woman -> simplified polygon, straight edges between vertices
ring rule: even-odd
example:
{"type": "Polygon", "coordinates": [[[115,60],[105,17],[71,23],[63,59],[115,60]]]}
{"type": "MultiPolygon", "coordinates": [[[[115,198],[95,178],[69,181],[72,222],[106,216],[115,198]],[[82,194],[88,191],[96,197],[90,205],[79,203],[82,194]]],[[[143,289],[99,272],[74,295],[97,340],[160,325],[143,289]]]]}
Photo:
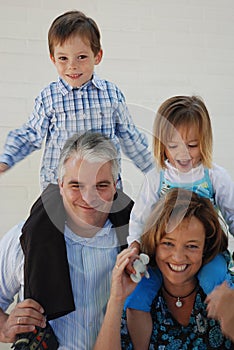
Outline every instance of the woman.
{"type": "MultiPolygon", "coordinates": [[[[213,349],[234,349],[234,344],[222,334],[219,322],[207,317],[205,300],[206,296],[199,284],[196,277],[200,268],[220,253],[227,249],[227,238],[221,228],[216,211],[208,199],[198,197],[195,193],[181,189],[172,189],[158,202],[149,220],[146,232],[142,237],[142,250],[150,256],[152,265],[156,263],[162,274],[163,283],[159,292],[155,297],[151,309],[152,324],[144,327],[149,335],[148,344],[134,344],[134,349],[213,349]]],[[[125,268],[136,251],[128,249],[118,254],[116,266],[113,272],[111,294],[108,304],[106,315],[94,349],[99,350],[106,350],[133,349],[133,345],[128,331],[126,314],[122,312],[125,299],[136,287],[125,272],[125,268]]]]}

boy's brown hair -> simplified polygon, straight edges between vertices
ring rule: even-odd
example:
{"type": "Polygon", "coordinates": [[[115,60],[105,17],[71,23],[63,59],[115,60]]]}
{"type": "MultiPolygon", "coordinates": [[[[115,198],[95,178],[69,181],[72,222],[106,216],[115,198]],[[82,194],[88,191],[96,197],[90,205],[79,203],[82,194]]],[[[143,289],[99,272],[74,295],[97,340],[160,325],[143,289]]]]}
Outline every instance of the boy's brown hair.
{"type": "Polygon", "coordinates": [[[101,37],[99,29],[97,25],[93,19],[86,16],[83,12],[79,11],[69,11],[57,17],[52,23],[49,30],[48,35],[48,42],[50,55],[53,56],[54,54],[54,45],[61,45],[67,40],[73,36],[78,35],[85,41],[88,41],[93,52],[95,57],[101,49],[101,45],[100,41],[101,37]]]}

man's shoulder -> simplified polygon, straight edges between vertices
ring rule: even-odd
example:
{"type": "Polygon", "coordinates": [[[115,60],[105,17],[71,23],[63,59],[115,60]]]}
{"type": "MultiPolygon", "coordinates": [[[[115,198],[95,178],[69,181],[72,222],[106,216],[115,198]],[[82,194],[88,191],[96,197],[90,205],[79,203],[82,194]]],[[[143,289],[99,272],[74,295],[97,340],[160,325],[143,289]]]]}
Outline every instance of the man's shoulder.
{"type": "Polygon", "coordinates": [[[20,246],[20,244],[19,237],[20,237],[22,232],[22,228],[25,222],[26,221],[21,221],[21,222],[14,226],[4,235],[2,237],[0,241],[1,246],[20,246]]]}
{"type": "Polygon", "coordinates": [[[134,203],[132,199],[125,193],[122,190],[118,189],[115,195],[114,199],[113,204],[110,211],[109,218],[115,227],[119,227],[123,225],[125,225],[129,223],[130,214],[134,203]]]}

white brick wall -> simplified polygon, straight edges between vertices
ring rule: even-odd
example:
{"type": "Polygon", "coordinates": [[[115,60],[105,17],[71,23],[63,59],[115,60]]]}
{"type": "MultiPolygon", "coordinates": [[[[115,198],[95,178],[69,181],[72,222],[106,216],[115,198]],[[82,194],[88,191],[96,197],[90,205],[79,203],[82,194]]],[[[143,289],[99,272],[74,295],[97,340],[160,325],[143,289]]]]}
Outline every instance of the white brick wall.
{"type": "MultiPolygon", "coordinates": [[[[34,99],[40,90],[52,80],[57,79],[57,74],[48,57],[47,40],[47,31],[52,20],[62,12],[72,9],[80,9],[95,19],[101,28],[104,58],[97,70],[99,75],[115,82],[124,92],[138,127],[144,129],[150,140],[154,112],[162,101],[171,95],[180,94],[197,94],[203,97],[206,102],[212,118],[214,133],[214,158],[217,163],[226,167],[234,179],[234,164],[231,150],[233,145],[234,113],[233,85],[234,81],[234,2],[230,0],[146,0],[96,0],[92,1],[78,0],[11,0],[7,2],[0,0],[0,52],[1,56],[0,77],[0,153],[8,131],[21,125],[26,119],[32,108],[34,99]]],[[[41,152],[35,152],[0,178],[0,208],[1,212],[0,235],[4,234],[11,226],[27,216],[29,208],[39,193],[39,168],[41,152]]],[[[125,187],[129,194],[135,197],[143,176],[125,159],[124,164],[124,173],[125,187]]]]}

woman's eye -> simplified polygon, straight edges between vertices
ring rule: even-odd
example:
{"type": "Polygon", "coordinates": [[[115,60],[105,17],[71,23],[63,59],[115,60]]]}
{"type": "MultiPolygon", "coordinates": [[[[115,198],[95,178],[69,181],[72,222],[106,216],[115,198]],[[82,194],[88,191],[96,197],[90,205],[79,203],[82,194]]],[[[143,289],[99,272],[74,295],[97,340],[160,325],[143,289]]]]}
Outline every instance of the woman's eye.
{"type": "Polygon", "coordinates": [[[163,241],[162,243],[161,241],[161,244],[167,247],[172,246],[172,243],[167,241],[163,241]]]}
{"type": "Polygon", "coordinates": [[[198,246],[191,244],[186,246],[188,247],[186,248],[193,249],[198,249],[198,246]]]}

